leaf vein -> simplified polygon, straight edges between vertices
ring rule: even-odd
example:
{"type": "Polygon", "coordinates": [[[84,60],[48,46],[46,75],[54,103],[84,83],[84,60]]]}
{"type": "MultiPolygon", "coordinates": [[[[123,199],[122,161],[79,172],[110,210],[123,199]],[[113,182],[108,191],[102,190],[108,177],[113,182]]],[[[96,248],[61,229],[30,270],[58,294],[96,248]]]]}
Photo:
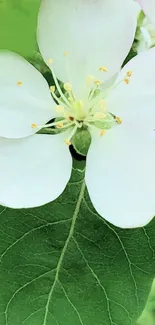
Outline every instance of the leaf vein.
{"type": "Polygon", "coordinates": [[[19,238],[13,243],[9,246],[7,248],[2,254],[0,258],[0,262],[1,264],[2,260],[9,250],[22,240],[27,236],[34,232],[34,231],[47,227],[52,225],[59,224],[61,223],[70,221],[70,219],[65,219],[67,220],[62,220],[51,223],[47,223],[43,225],[39,226],[35,228],[33,228],[27,232],[19,238]]]}
{"type": "Polygon", "coordinates": [[[61,287],[66,298],[76,313],[80,322],[81,325],[85,325],[84,324],[78,311],[76,307],[72,302],[68,296],[65,290],[60,281],[59,282],[59,283],[61,287]]]}
{"type": "Polygon", "coordinates": [[[48,314],[49,309],[50,301],[52,297],[54,289],[58,280],[59,274],[60,269],[68,246],[71,239],[73,235],[74,229],[78,215],[80,209],[81,203],[83,199],[85,190],[85,182],[83,181],[79,195],[79,197],[76,204],[73,216],[71,225],[68,236],[62,250],[59,260],[57,265],[55,278],[53,284],[49,293],[47,302],[46,307],[44,319],[43,325],[46,325],[48,314]]]}
{"type": "Polygon", "coordinates": [[[100,280],[94,271],[89,264],[82,251],[77,242],[75,238],[73,236],[73,239],[77,247],[77,248],[81,254],[82,257],[91,273],[104,293],[106,299],[107,305],[107,309],[109,318],[111,325],[115,324],[114,323],[111,316],[110,307],[110,300],[108,296],[105,288],[100,281],[100,280]]]}

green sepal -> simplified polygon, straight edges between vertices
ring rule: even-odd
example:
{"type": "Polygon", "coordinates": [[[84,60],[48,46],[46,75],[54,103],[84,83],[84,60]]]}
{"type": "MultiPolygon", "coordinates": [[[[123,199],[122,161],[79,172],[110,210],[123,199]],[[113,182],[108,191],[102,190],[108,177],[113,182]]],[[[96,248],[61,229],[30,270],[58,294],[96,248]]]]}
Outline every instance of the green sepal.
{"type": "Polygon", "coordinates": [[[114,125],[115,121],[114,116],[110,114],[107,115],[109,116],[105,119],[99,120],[94,121],[96,122],[91,123],[92,125],[101,130],[105,130],[109,129],[114,125]]]}
{"type": "Polygon", "coordinates": [[[45,134],[50,135],[57,134],[58,133],[56,128],[43,128],[36,133],[38,134],[45,134]]]}
{"type": "Polygon", "coordinates": [[[83,127],[80,129],[78,129],[74,136],[73,136],[71,141],[73,146],[77,153],[81,155],[86,156],[89,148],[90,146],[91,141],[91,137],[89,132],[87,128],[83,127]]]}

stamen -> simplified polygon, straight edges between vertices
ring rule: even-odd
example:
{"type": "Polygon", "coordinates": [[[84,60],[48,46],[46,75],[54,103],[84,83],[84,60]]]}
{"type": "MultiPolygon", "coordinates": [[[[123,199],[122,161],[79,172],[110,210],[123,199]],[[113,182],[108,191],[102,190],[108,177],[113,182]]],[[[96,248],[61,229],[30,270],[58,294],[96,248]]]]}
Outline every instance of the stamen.
{"type": "Polygon", "coordinates": [[[99,71],[103,72],[107,72],[108,70],[105,66],[101,66],[100,68],[99,66],[99,71]]]}
{"type": "Polygon", "coordinates": [[[99,80],[94,80],[94,83],[98,86],[102,84],[103,83],[99,80]]]}
{"type": "Polygon", "coordinates": [[[122,124],[123,122],[123,121],[120,117],[116,117],[115,119],[118,124],[122,124]]]}
{"type": "Polygon", "coordinates": [[[50,92],[53,93],[55,92],[55,86],[50,86],[50,92]]]}
{"type": "Polygon", "coordinates": [[[84,102],[81,100],[80,100],[77,102],[80,109],[83,109],[84,107],[84,102]]]}
{"type": "Polygon", "coordinates": [[[72,105],[74,101],[73,98],[73,97],[70,96],[69,95],[68,100],[72,105]]]}
{"type": "Polygon", "coordinates": [[[70,93],[72,89],[72,85],[68,82],[64,83],[64,89],[69,93],[70,93]]]}
{"type": "Polygon", "coordinates": [[[71,144],[72,143],[68,140],[65,140],[65,142],[69,147],[71,144]]]}
{"type": "Polygon", "coordinates": [[[124,80],[123,80],[127,86],[130,82],[131,81],[127,78],[124,78],[124,80]]]}
{"type": "Polygon", "coordinates": [[[101,130],[100,132],[100,136],[102,136],[106,134],[106,130],[101,130]]]}
{"type": "Polygon", "coordinates": [[[20,86],[24,83],[22,81],[17,81],[17,86],[20,86]]]}
{"type": "MultiPolygon", "coordinates": [[[[67,111],[71,111],[72,108],[70,104],[70,107],[69,105],[64,103],[59,97],[57,97],[55,93],[51,91],[53,98],[60,104],[57,106],[64,106],[67,111]]],[[[49,88],[54,87],[56,86],[52,86],[49,88]]]]}
{"type": "Polygon", "coordinates": [[[56,127],[59,128],[63,128],[64,125],[63,122],[57,122],[56,127]]]}
{"type": "Polygon", "coordinates": [[[37,128],[37,124],[36,123],[32,123],[31,126],[33,128],[37,128]]]}
{"type": "MultiPolygon", "coordinates": [[[[52,67],[50,67],[53,77],[57,90],[60,96],[64,101],[67,105],[68,106],[71,108],[71,106],[69,102],[62,91],[57,79],[55,75],[54,71],[52,67]]],[[[55,94],[54,95],[54,91],[52,94],[53,94],[53,98],[55,94]]]]}
{"type": "Polygon", "coordinates": [[[68,139],[65,140],[65,142],[67,145],[71,145],[71,141],[70,141],[73,136],[76,132],[78,127],[76,124],[75,126],[72,130],[68,138],[68,139]]]}
{"type": "Polygon", "coordinates": [[[50,66],[53,62],[53,59],[51,58],[50,57],[47,61],[47,62],[50,66]]]}
{"type": "Polygon", "coordinates": [[[129,79],[132,75],[132,71],[127,71],[127,75],[126,73],[127,77],[129,77],[129,79]]]}
{"type": "Polygon", "coordinates": [[[35,124],[37,123],[32,123],[31,126],[33,128],[45,128],[46,127],[47,128],[53,126],[57,126],[58,124],[61,125],[59,124],[63,125],[60,127],[63,127],[64,123],[69,122],[67,120],[63,119],[63,120],[55,122],[49,123],[50,124],[40,125],[35,124]]]}
{"type": "MultiPolygon", "coordinates": [[[[72,81],[71,83],[72,79],[72,75],[71,72],[68,58],[69,52],[67,51],[64,52],[65,60],[65,65],[66,73],[68,77],[68,83],[66,83],[66,84],[70,85],[68,89],[68,86],[67,89],[63,88],[69,93],[69,95],[72,89],[72,81]]],[[[71,95],[74,100],[74,97],[72,93],[71,95]]]]}

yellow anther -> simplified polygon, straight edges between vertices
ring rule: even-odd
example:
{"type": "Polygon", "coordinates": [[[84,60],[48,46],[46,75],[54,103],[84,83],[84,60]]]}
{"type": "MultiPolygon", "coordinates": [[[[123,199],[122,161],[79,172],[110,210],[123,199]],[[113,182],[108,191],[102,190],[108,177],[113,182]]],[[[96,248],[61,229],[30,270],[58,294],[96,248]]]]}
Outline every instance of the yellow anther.
{"type": "Polygon", "coordinates": [[[122,124],[123,121],[120,117],[116,117],[115,119],[118,124],[122,124]]]}
{"type": "Polygon", "coordinates": [[[36,123],[32,123],[31,126],[33,128],[37,128],[37,124],[36,123]]]}
{"type": "Polygon", "coordinates": [[[106,130],[101,130],[100,132],[100,136],[102,136],[106,134],[106,130]]]}
{"type": "Polygon", "coordinates": [[[65,142],[69,147],[71,144],[72,143],[68,140],[65,140],[65,142]]]}
{"type": "Polygon", "coordinates": [[[96,112],[94,115],[94,118],[99,119],[104,119],[106,116],[106,114],[100,112],[96,112]]]}
{"type": "Polygon", "coordinates": [[[58,122],[56,125],[57,128],[62,128],[64,124],[62,122],[58,122]]]}
{"type": "Polygon", "coordinates": [[[22,81],[17,81],[17,86],[20,86],[24,83],[22,81]]]}
{"type": "Polygon", "coordinates": [[[47,61],[47,62],[50,66],[53,62],[53,59],[51,58],[50,57],[47,61]]]}
{"type": "Polygon", "coordinates": [[[64,89],[68,92],[70,92],[72,90],[72,86],[69,82],[65,82],[67,83],[64,83],[64,89]]]}
{"type": "Polygon", "coordinates": [[[109,70],[104,66],[100,66],[102,67],[99,67],[99,71],[106,72],[109,70]]]}
{"type": "Polygon", "coordinates": [[[61,113],[65,112],[64,111],[64,107],[60,105],[57,105],[56,108],[56,112],[61,113]]]}
{"type": "Polygon", "coordinates": [[[126,75],[128,76],[126,77],[131,77],[132,75],[132,71],[127,71],[126,75]]]}
{"type": "Polygon", "coordinates": [[[65,51],[64,54],[64,56],[68,56],[69,52],[68,54],[68,51],[65,51]]]}
{"type": "Polygon", "coordinates": [[[103,83],[99,80],[94,80],[94,82],[97,86],[102,84],[103,83]]]}
{"type": "Polygon", "coordinates": [[[53,93],[55,92],[55,86],[50,86],[50,92],[53,93]]]}
{"type": "Polygon", "coordinates": [[[131,81],[127,78],[124,79],[125,84],[127,84],[127,86],[130,82],[131,81]]]}

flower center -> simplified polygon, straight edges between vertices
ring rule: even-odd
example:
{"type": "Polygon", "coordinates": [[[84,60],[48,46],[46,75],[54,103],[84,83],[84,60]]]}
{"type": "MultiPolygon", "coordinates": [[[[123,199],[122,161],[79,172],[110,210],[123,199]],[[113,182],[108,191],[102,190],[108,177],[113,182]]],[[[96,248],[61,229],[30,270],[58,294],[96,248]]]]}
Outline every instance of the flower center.
{"type": "MultiPolygon", "coordinates": [[[[72,137],[74,136],[78,129],[88,128],[95,128],[99,130],[101,137],[105,134],[107,129],[111,128],[115,124],[121,124],[122,122],[121,118],[116,116],[107,110],[106,103],[106,98],[111,90],[115,88],[123,81],[128,86],[132,72],[128,71],[122,80],[108,87],[104,87],[104,82],[103,84],[100,80],[96,80],[94,76],[90,75],[86,77],[86,81],[85,81],[87,89],[87,98],[83,99],[79,99],[75,97],[74,91],[71,83],[69,82],[64,83],[62,87],[58,81],[54,72],[53,65],[53,60],[49,58],[48,63],[50,66],[55,84],[55,85],[50,86],[50,91],[53,97],[56,102],[56,106],[55,108],[58,116],[55,120],[45,125],[40,126],[35,123],[31,124],[32,128],[37,128],[41,129],[53,128],[61,132],[65,130],[70,128],[70,132],[69,136],[65,141],[67,145],[71,144],[72,137]]],[[[106,67],[102,66],[98,68],[102,73],[106,73],[108,70],[106,67]]],[[[69,52],[65,52],[65,56],[67,56],[69,52]]]]}

